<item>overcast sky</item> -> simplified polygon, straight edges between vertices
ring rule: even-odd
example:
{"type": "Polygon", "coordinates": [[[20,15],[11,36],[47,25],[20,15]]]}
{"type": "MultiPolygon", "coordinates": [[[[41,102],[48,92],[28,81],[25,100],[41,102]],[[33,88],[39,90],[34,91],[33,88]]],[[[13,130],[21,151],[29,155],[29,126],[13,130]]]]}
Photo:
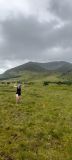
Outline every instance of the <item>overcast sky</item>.
{"type": "Polygon", "coordinates": [[[0,0],[0,73],[1,73],[7,69],[26,62],[31,61],[45,62],[58,60],[58,61],[62,60],[63,61],[68,61],[72,62],[72,0],[0,0]]]}

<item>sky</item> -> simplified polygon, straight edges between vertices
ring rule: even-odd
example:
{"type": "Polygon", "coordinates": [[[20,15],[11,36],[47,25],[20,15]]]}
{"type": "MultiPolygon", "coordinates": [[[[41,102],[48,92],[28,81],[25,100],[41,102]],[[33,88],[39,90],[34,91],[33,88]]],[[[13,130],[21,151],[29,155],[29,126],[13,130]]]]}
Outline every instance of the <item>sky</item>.
{"type": "Polygon", "coordinates": [[[65,61],[72,62],[72,0],[0,0],[0,73],[2,73],[6,70],[8,69],[30,61],[42,62],[57,61],[65,61]]]}

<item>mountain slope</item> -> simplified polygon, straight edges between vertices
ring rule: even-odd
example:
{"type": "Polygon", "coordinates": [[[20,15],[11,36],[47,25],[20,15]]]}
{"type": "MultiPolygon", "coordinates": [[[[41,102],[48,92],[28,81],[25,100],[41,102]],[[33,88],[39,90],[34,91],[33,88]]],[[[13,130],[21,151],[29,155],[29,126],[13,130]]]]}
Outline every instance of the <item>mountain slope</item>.
{"type": "Polygon", "coordinates": [[[48,73],[52,74],[58,72],[56,73],[64,74],[71,73],[72,75],[72,64],[67,62],[61,61],[54,61],[56,62],[41,63],[33,62],[29,62],[27,63],[14,68],[7,70],[4,74],[0,75],[0,79],[15,78],[22,76],[25,72],[34,73],[39,73],[37,74],[44,73],[42,74],[46,73],[48,74],[48,73]]]}
{"type": "Polygon", "coordinates": [[[6,72],[4,73],[9,74],[13,72],[16,72],[17,73],[25,71],[38,72],[44,72],[46,69],[43,67],[39,65],[41,64],[38,63],[30,62],[19,66],[6,71],[6,72]]]}
{"type": "Polygon", "coordinates": [[[53,61],[55,62],[42,63],[39,65],[46,69],[52,71],[50,70],[54,71],[58,70],[59,68],[59,71],[61,67],[62,68],[65,66],[70,65],[70,63],[62,61],[53,61]]]}
{"type": "Polygon", "coordinates": [[[0,79],[4,79],[13,78],[17,78],[22,76],[22,74],[24,74],[26,72],[35,73],[39,73],[37,74],[48,72],[46,71],[48,70],[43,67],[38,64],[40,63],[29,62],[27,63],[14,68],[8,70],[1,75],[0,74],[0,79]]]}

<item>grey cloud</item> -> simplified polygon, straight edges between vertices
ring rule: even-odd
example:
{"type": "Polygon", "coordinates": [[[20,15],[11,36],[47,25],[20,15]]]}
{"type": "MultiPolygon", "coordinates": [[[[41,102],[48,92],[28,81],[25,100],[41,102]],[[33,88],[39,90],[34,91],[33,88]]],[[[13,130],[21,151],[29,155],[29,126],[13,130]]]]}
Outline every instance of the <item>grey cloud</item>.
{"type": "Polygon", "coordinates": [[[50,23],[41,23],[37,21],[34,17],[25,18],[21,16],[17,19],[9,19],[3,22],[2,21],[3,32],[4,38],[5,36],[6,43],[5,47],[1,48],[1,52],[3,53],[3,52],[5,53],[4,57],[6,58],[6,56],[10,57],[10,56],[14,57],[13,56],[21,58],[35,58],[40,56],[41,52],[47,48],[48,46],[52,45],[52,37],[51,33],[52,35],[53,28],[55,25],[55,23],[54,22],[50,23]]]}
{"type": "MultiPolygon", "coordinates": [[[[1,22],[1,24],[3,31],[3,36],[5,39],[5,43],[4,45],[0,47],[1,58],[5,59],[14,60],[21,60],[25,59],[34,60],[44,60],[48,61],[49,59],[56,60],[54,59],[62,60],[66,59],[71,60],[71,56],[72,52],[71,53],[72,39],[72,23],[70,22],[64,25],[63,27],[54,29],[57,24],[57,21],[53,21],[49,23],[48,22],[42,23],[39,22],[35,17],[31,16],[27,18],[23,17],[24,16],[20,16],[17,18],[8,19],[5,21],[1,22]],[[56,48],[56,47],[63,48],[63,50],[56,52],[56,54],[50,53],[51,49],[56,48]],[[60,54],[60,51],[61,52],[63,53],[60,54]],[[70,48],[70,50],[67,49],[70,48]],[[58,52],[59,52],[59,56],[58,53],[58,52]],[[64,50],[65,48],[65,52],[64,50]]],[[[55,52],[55,50],[53,51],[55,52]]]]}
{"type": "Polygon", "coordinates": [[[55,14],[59,17],[64,20],[72,20],[72,1],[70,0],[51,0],[50,2],[50,6],[51,12],[55,14]]]}
{"type": "MultiPolygon", "coordinates": [[[[48,14],[47,13],[47,0],[45,2],[46,3],[44,7],[40,8],[41,3],[40,5],[39,3],[39,12],[42,18],[42,13],[44,19],[44,15],[43,12],[45,12],[48,17],[50,21],[46,21],[47,20],[47,16],[45,21],[40,21],[39,20],[38,14],[34,15],[33,14],[34,13],[37,12],[36,7],[34,12],[34,5],[32,14],[31,13],[30,15],[28,10],[28,16],[24,15],[18,13],[18,15],[14,17],[13,12],[12,13],[13,16],[9,16],[2,20],[1,18],[0,21],[0,68],[0,72],[6,68],[6,69],[10,67],[10,66],[14,66],[22,63],[29,60],[39,61],[58,60],[63,60],[72,61],[71,56],[72,58],[72,1],[70,0],[50,0],[50,7],[48,4],[48,13],[50,13],[50,15],[48,14]],[[62,24],[57,20],[61,20],[61,23],[62,21],[64,25],[60,25],[62,24]],[[50,18],[51,14],[54,19],[52,19],[50,18]]],[[[38,2],[37,0],[36,3],[38,2]]],[[[44,4],[44,1],[42,1],[43,2],[44,4]]],[[[2,18],[1,14],[0,15],[2,18]]]]}

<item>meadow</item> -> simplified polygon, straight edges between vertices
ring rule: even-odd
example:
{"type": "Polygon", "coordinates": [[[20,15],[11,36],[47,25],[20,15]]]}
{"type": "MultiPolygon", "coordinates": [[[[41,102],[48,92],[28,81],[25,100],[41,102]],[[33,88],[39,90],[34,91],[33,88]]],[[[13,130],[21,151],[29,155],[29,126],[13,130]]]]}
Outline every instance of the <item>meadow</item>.
{"type": "Polygon", "coordinates": [[[0,160],[72,160],[72,85],[68,86],[69,85],[62,85],[50,84],[47,86],[43,86],[43,82],[39,81],[29,85],[22,85],[22,96],[20,104],[16,104],[15,97],[16,89],[13,84],[0,84],[0,160]]]}

